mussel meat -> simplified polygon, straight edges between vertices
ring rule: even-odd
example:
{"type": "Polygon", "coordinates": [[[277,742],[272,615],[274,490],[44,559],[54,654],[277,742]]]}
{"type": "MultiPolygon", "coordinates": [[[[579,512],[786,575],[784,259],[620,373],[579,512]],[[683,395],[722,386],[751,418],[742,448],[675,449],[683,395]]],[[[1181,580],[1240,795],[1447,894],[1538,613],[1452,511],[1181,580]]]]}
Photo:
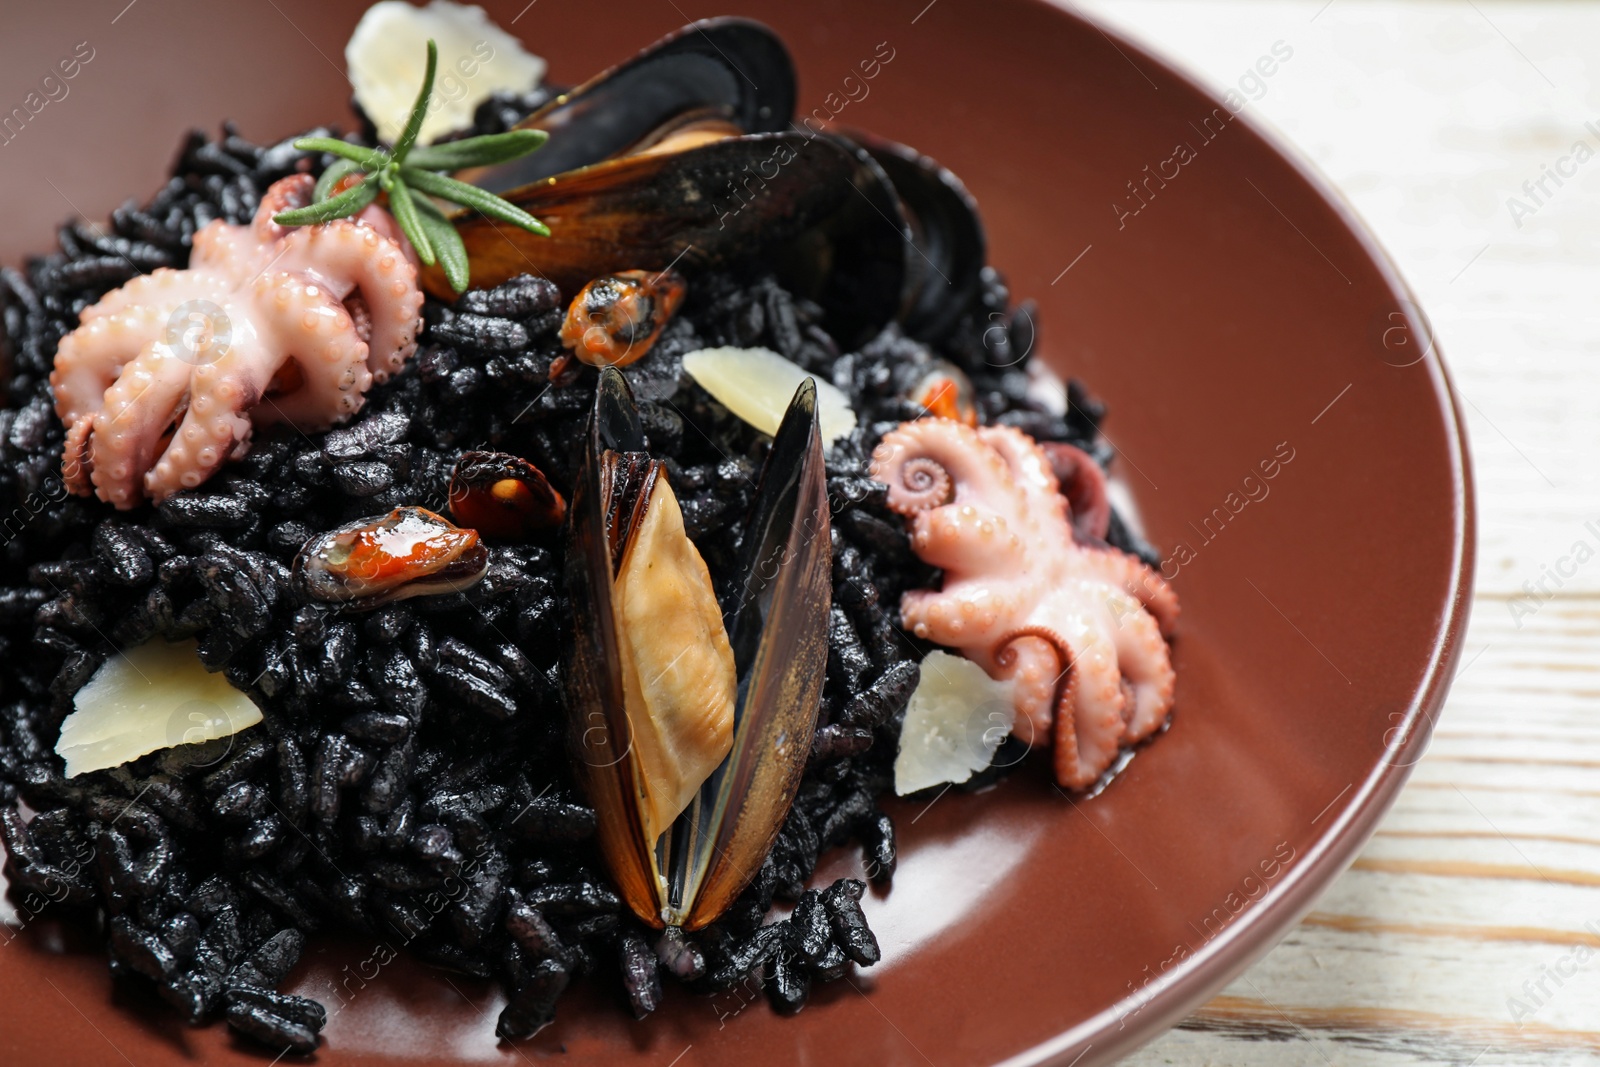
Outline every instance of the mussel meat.
{"type": "Polygon", "coordinates": [[[566,502],[541,471],[529,461],[506,453],[483,451],[473,451],[462,454],[451,473],[448,498],[451,516],[458,522],[492,541],[516,542],[561,525],[566,515],[566,502]]]}
{"type": "Polygon", "coordinates": [[[418,507],[400,507],[381,517],[362,520],[308,539],[293,563],[295,576],[309,595],[318,600],[343,605],[352,610],[366,610],[409,597],[457,592],[472,586],[487,573],[489,557],[475,530],[458,528],[434,512],[418,507]]]}
{"type": "Polygon", "coordinates": [[[641,919],[654,926],[702,927],[724,912],[763,862],[797,791],[814,735],[826,657],[831,588],[831,552],[821,435],[816,421],[814,382],[802,383],[771,446],[744,539],[738,575],[727,584],[719,610],[708,571],[687,537],[662,464],[649,456],[631,394],[619,370],[603,368],[572,505],[566,581],[576,620],[566,666],[570,721],[569,737],[579,781],[598,814],[598,842],[622,896],[641,919]]]}
{"type": "MultiPolygon", "coordinates": [[[[673,270],[656,271],[628,270],[602,276],[586,284],[570,304],[560,331],[561,342],[578,359],[593,366],[626,366],[643,357],[654,344],[684,298],[688,286],[682,276],[673,270]]],[[[551,367],[550,375],[553,381],[565,367],[564,357],[551,367]]]]}

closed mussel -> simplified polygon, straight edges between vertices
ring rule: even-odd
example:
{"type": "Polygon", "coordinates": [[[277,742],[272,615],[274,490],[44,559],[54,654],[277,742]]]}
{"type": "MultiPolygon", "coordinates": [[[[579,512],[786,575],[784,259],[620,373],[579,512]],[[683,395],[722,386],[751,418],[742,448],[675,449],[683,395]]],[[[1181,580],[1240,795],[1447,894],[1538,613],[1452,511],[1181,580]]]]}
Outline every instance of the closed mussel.
{"type": "Polygon", "coordinates": [[[597,837],[615,882],[631,909],[650,925],[699,928],[722,914],[760,866],[791,805],[811,747],[826,659],[831,557],[821,439],[816,420],[814,382],[803,383],[776,435],[763,470],[737,573],[724,580],[720,607],[710,573],[686,533],[663,465],[649,455],[631,394],[619,371],[602,370],[583,463],[573,494],[566,580],[576,622],[567,664],[571,746],[578,778],[598,816],[597,837]]]}

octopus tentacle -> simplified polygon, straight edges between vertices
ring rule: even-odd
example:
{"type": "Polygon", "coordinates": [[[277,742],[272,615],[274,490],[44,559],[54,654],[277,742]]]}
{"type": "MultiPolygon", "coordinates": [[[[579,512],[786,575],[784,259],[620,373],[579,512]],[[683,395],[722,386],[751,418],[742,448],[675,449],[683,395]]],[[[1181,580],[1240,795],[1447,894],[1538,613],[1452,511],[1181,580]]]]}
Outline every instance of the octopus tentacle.
{"type": "Polygon", "coordinates": [[[128,509],[142,500],[144,475],[162,450],[163,438],[182,407],[188,393],[192,367],[161,341],[148,344],[105,394],[105,406],[94,418],[90,449],[92,460],[89,476],[99,498],[119,508],[128,509]]]}
{"type": "Polygon", "coordinates": [[[929,512],[920,513],[912,521],[911,541],[913,549],[921,559],[934,566],[974,573],[1007,566],[1008,562],[1024,550],[1021,540],[1003,515],[983,511],[971,505],[948,505],[929,512]]]}
{"type": "Polygon", "coordinates": [[[295,174],[275,182],[262,196],[250,228],[252,236],[259,245],[272,245],[281,241],[291,232],[289,228],[276,222],[274,216],[279,213],[307,206],[312,202],[316,179],[307,174],[295,174]]]}
{"type": "Polygon", "coordinates": [[[64,484],[70,493],[84,496],[93,495],[93,486],[90,476],[92,461],[90,447],[94,418],[93,413],[83,413],[75,418],[68,426],[63,451],[62,476],[64,484]]]}
{"type": "Polygon", "coordinates": [[[964,591],[959,596],[946,596],[925,590],[910,590],[902,600],[901,615],[903,626],[922,639],[957,647],[997,640],[1007,624],[1007,606],[1005,601],[980,587],[964,591]]]}
{"type": "Polygon", "coordinates": [[[1014,705],[1018,714],[1018,724],[1026,729],[1013,728],[1013,733],[1031,746],[1044,744],[1052,738],[1053,728],[1063,689],[1069,675],[1070,654],[1065,642],[1058,634],[1046,628],[1034,626],[1011,631],[997,642],[993,660],[997,678],[1014,682],[1014,705]]]}
{"type": "Polygon", "coordinates": [[[1000,455],[1020,486],[1044,499],[1058,496],[1058,481],[1049,460],[1041,454],[1039,446],[1029,437],[1013,427],[1005,426],[986,426],[975,431],[981,441],[1000,455]]]}
{"type": "Polygon", "coordinates": [[[346,308],[331,295],[315,286],[283,287],[268,277],[260,285],[271,294],[271,313],[264,316],[264,326],[275,335],[272,346],[283,355],[255,395],[260,400],[254,416],[263,424],[286,421],[306,430],[324,430],[358,412],[373,378],[369,368],[368,345],[361,340],[346,308]]]}
{"type": "Polygon", "coordinates": [[[983,504],[997,511],[1013,503],[1016,491],[1012,474],[1003,457],[984,446],[976,431],[962,423],[945,419],[923,419],[903,424],[883,437],[872,456],[873,478],[889,486],[888,507],[904,515],[927,509],[930,489],[944,484],[932,472],[928,464],[939,466],[953,491],[944,503],[983,504]]]}
{"type": "Polygon", "coordinates": [[[191,300],[225,301],[232,287],[227,277],[209,270],[158,268],[150,273],[137,276],[118,288],[108,293],[80,314],[80,322],[86,324],[95,319],[136,310],[142,313],[154,313],[163,323],[173,310],[191,300]]]}
{"type": "Polygon", "coordinates": [[[215,363],[196,369],[191,380],[191,398],[175,429],[170,442],[157,460],[147,468],[142,485],[145,495],[156,503],[180,490],[198,486],[228,458],[240,443],[248,440],[251,432],[251,420],[238,414],[234,402],[240,383],[215,363]]]}
{"type": "Polygon", "coordinates": [[[363,211],[360,223],[345,220],[290,230],[272,220],[276,213],[309,203],[315,181],[308,175],[293,175],[269,187],[249,227],[214,221],[195,234],[189,270],[160,269],[132,280],[80,314],[80,326],[61,341],[51,379],[58,413],[68,430],[63,450],[63,480],[74,493],[94,493],[122,510],[198,485],[227,459],[244,455],[256,424],[283,420],[306,430],[323,430],[357,412],[371,383],[398,371],[414,351],[423,297],[417,285],[415,257],[381,207],[363,211]]]}
{"type": "MultiPolygon", "coordinates": [[[[1172,706],[1175,680],[1165,639],[1177,616],[1177,598],[1155,572],[1131,555],[1075,538],[1068,506],[1049,453],[1019,431],[1003,427],[972,428],[950,419],[926,418],[903,424],[884,436],[872,459],[872,477],[889,485],[889,505],[909,518],[911,546],[920,559],[944,570],[942,589],[909,592],[901,602],[901,623],[921,638],[960,649],[997,679],[1011,679],[1020,735],[1033,744],[1053,741],[1057,779],[1065,788],[1088,789],[1114,761],[1121,746],[1139,741],[1160,728],[1172,706]]],[[[1083,464],[1093,460],[1074,449],[1083,464]]]]}
{"type": "Polygon", "coordinates": [[[398,245],[379,234],[375,229],[340,220],[322,226],[297,230],[284,241],[284,253],[274,267],[287,272],[298,272],[321,281],[339,301],[359,292],[371,322],[368,363],[375,381],[382,382],[401,367],[414,351],[423,295],[417,284],[417,273],[398,245]]]}
{"type": "Polygon", "coordinates": [[[1171,633],[1179,614],[1179,606],[1176,594],[1168,583],[1153,569],[1135,557],[1108,546],[1084,546],[1085,551],[1093,554],[1098,568],[1130,594],[1137,598],[1142,606],[1153,615],[1160,624],[1161,633],[1166,636],[1171,633]]]}
{"type": "Polygon", "coordinates": [[[1043,442],[1039,446],[1047,456],[1062,493],[1067,498],[1073,532],[1081,542],[1102,543],[1108,534],[1111,514],[1106,476],[1100,466],[1081,448],[1061,442],[1043,442]]]}
{"type": "Polygon", "coordinates": [[[1068,788],[1081,789],[1091,786],[1116,758],[1126,726],[1124,718],[1126,697],[1115,649],[1108,640],[1096,638],[1078,646],[1067,670],[1071,680],[1056,713],[1057,777],[1068,788]],[[1063,774],[1060,750],[1063,733],[1072,735],[1075,758],[1063,774]]]}
{"type": "Polygon", "coordinates": [[[165,318],[157,309],[135,307],[91,320],[60,341],[51,377],[57,413],[69,426],[78,422],[83,415],[96,413],[103,407],[105,394],[126,366],[148,345],[160,338],[165,318]]]}
{"type": "Polygon", "coordinates": [[[1171,668],[1169,651],[1156,620],[1152,615],[1138,609],[1138,603],[1131,601],[1114,609],[1118,621],[1113,637],[1120,669],[1125,679],[1128,692],[1122,741],[1130,744],[1142,740],[1155,732],[1166,718],[1172,703],[1176,679],[1171,668]]]}

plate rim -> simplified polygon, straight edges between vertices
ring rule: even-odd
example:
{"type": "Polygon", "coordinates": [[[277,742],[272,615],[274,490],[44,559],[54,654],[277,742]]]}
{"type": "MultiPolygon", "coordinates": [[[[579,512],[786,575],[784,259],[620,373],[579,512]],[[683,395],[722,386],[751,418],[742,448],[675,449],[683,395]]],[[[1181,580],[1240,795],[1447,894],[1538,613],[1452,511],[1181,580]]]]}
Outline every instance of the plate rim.
{"type": "MultiPolygon", "coordinates": [[[[1436,335],[1429,329],[1429,349],[1418,364],[1426,367],[1443,426],[1452,470],[1452,563],[1450,583],[1421,681],[1396,728],[1404,740],[1376,761],[1339,814],[1316,839],[1301,862],[1216,937],[1153,983],[1155,992],[1138,991],[1044,1041],[999,1061],[995,1067],[1089,1067],[1121,1058],[1169,1031],[1192,1011],[1277,946],[1356,857],[1393,804],[1427,746],[1453,682],[1471,612],[1477,545],[1476,492],[1464,413],[1436,335]],[[1126,1026],[1127,1004],[1139,1002],[1140,1025],[1126,1026]]],[[[1395,262],[1357,210],[1331,180],[1282,133],[1243,109],[1232,115],[1264,143],[1311,192],[1332,211],[1366,256],[1399,306],[1427,315],[1395,262]]],[[[1033,4],[1102,34],[1112,46],[1153,67],[1217,106],[1225,106],[1218,92],[1180,64],[1101,16],[1061,0],[1030,0],[1033,4]]]]}

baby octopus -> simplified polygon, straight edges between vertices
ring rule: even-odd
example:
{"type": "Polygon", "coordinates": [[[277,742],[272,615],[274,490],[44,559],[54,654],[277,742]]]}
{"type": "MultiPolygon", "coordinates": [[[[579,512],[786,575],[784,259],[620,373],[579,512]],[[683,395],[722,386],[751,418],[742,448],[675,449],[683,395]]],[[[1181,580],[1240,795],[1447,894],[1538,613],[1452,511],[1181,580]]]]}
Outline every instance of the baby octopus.
{"type": "Polygon", "coordinates": [[[921,638],[958,649],[996,678],[1015,681],[1016,733],[1033,745],[1053,738],[1055,775],[1063,788],[1086,789],[1113,763],[1121,746],[1148,738],[1165,720],[1173,702],[1175,679],[1165,638],[1179,613],[1176,597],[1167,584],[1140,560],[1100,543],[1076,540],[1050,456],[1032,439],[1010,427],[973,428],[942,417],[903,423],[885,436],[872,457],[872,476],[889,487],[888,506],[909,518],[912,549],[922,560],[944,570],[943,589],[908,591],[901,604],[902,624],[921,638]]]}
{"type": "Polygon", "coordinates": [[[369,387],[399,370],[415,349],[422,298],[413,254],[385,210],[371,206],[360,217],[293,229],[275,224],[273,214],[310,203],[314,182],[310,175],[294,175],[269,187],[250,226],[213,221],[195,234],[189,268],[160,270],[134,279],[81,312],[79,327],[61,341],[51,377],[58,415],[67,427],[62,474],[71,491],[127,509],[199,485],[225,461],[245,454],[254,427],[282,421],[306,431],[324,430],[357,412],[369,387]]]}

